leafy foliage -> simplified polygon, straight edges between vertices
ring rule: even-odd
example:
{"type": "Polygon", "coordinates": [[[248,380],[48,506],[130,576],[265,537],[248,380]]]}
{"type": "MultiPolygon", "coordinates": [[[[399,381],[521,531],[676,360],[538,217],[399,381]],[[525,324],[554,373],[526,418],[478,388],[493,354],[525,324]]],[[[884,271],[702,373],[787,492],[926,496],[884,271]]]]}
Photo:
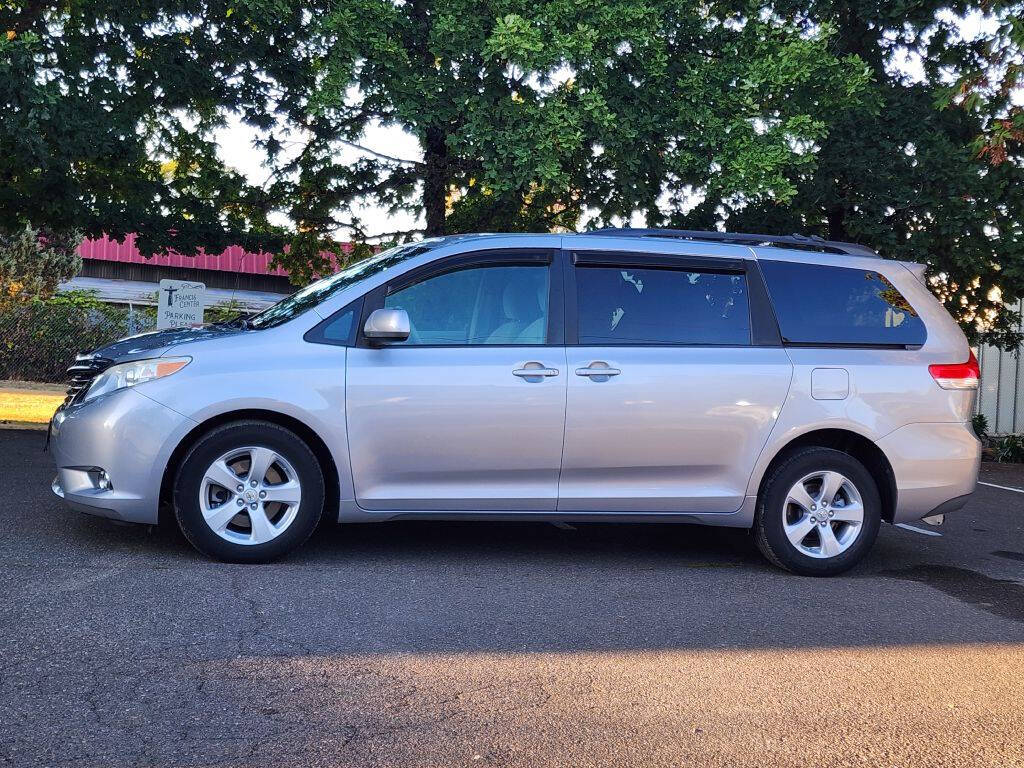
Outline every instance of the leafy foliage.
{"type": "Polygon", "coordinates": [[[153,326],[156,314],[135,311],[102,302],[89,292],[58,293],[49,299],[35,297],[23,302],[0,304],[0,379],[58,382],[66,380],[66,369],[74,359],[77,352],[94,348],[153,326]]]}
{"type": "Polygon", "coordinates": [[[76,251],[81,240],[80,236],[64,234],[39,237],[40,233],[27,225],[9,234],[0,230],[0,304],[13,301],[23,301],[31,297],[48,297],[53,295],[59,283],[68,280],[81,270],[81,261],[76,251]]]}
{"type": "MultiPolygon", "coordinates": [[[[796,18],[758,12],[757,4],[680,2],[665,0],[549,0],[530,3],[471,0],[356,0],[333,8],[324,18],[320,84],[303,114],[304,144],[271,194],[292,201],[291,214],[305,237],[342,227],[367,235],[358,217],[336,217],[355,201],[368,198],[391,209],[423,211],[428,235],[474,230],[543,230],[575,228],[584,209],[593,209],[600,223],[631,216],[636,209],[662,219],[659,201],[667,185],[677,197],[690,189],[761,199],[786,199],[794,193],[789,171],[814,164],[805,148],[825,135],[827,113],[836,106],[857,106],[868,79],[867,69],[855,56],[835,57],[828,52],[830,28],[802,29],[796,18]],[[349,166],[336,162],[339,147],[358,147],[366,128],[377,122],[402,127],[418,139],[423,159],[394,157],[369,150],[349,166]]],[[[272,155],[285,142],[275,133],[265,143],[272,155]]]]}
{"type": "Polygon", "coordinates": [[[984,440],[989,435],[989,423],[987,418],[983,413],[978,413],[973,416],[971,421],[973,430],[976,436],[980,439],[984,440]]]}
{"type": "Polygon", "coordinates": [[[204,311],[204,322],[211,323],[218,323],[230,321],[246,313],[246,309],[244,304],[234,299],[225,303],[212,306],[206,307],[204,311]]]}
{"type": "Polygon", "coordinates": [[[1024,435],[1009,435],[1000,439],[996,444],[994,450],[994,455],[997,462],[1012,462],[1019,463],[1024,462],[1024,435]]]}
{"type": "Polygon", "coordinates": [[[142,251],[216,249],[231,243],[273,250],[299,283],[370,251],[343,252],[338,238],[404,240],[421,232],[368,232],[357,211],[364,200],[424,216],[426,235],[479,230],[557,231],[641,219],[648,224],[812,234],[870,244],[887,257],[928,262],[933,287],[973,339],[1008,346],[1020,341],[1014,314],[1003,306],[1024,295],[1024,118],[1011,96],[1020,83],[1024,11],[1019,0],[972,2],[833,0],[350,0],[142,0],[117,6],[92,0],[0,3],[0,232],[19,233],[30,220],[45,232],[138,233],[142,251]],[[257,131],[268,160],[268,183],[256,188],[217,159],[215,139],[232,115],[257,131]],[[360,146],[375,124],[402,128],[418,140],[420,154],[407,158],[360,146]],[[960,39],[954,16],[972,12],[994,21],[975,42],[960,39]],[[910,77],[899,66],[905,60],[920,62],[920,76],[910,77]],[[285,213],[290,227],[271,226],[271,213],[285,213]]]}
{"type": "Polygon", "coordinates": [[[47,231],[83,231],[88,236],[138,234],[136,244],[147,254],[173,247],[188,254],[200,246],[215,250],[235,242],[252,248],[280,241],[280,234],[267,225],[268,200],[261,190],[250,188],[241,175],[224,167],[217,158],[213,134],[224,125],[228,111],[241,111],[264,125],[271,118],[265,111],[265,98],[272,80],[263,76],[280,60],[277,45],[289,45],[302,20],[299,6],[279,17],[259,2],[242,4],[236,13],[232,0],[144,0],[120,4],[81,0],[52,4],[18,0],[0,5],[0,196],[0,230],[17,231],[30,220],[47,231]]]}
{"type": "MultiPolygon", "coordinates": [[[[873,109],[840,109],[829,119],[829,134],[820,144],[816,165],[800,168],[789,177],[797,193],[782,203],[713,195],[689,214],[672,216],[673,223],[699,227],[722,223],[734,230],[807,233],[868,244],[888,258],[928,263],[932,287],[975,342],[988,341],[1008,348],[1021,342],[1016,313],[1006,308],[1024,294],[1024,161],[1019,144],[1007,143],[1005,162],[994,165],[978,154],[977,141],[991,124],[980,109],[941,108],[948,103],[950,78],[967,77],[983,66],[984,41],[964,44],[944,2],[874,4],[865,0],[822,0],[811,3],[794,3],[793,8],[806,8],[818,23],[835,24],[839,32],[829,41],[835,55],[857,55],[871,67],[873,109]],[[895,64],[919,56],[922,78],[908,78],[895,64]]],[[[955,10],[965,13],[976,5],[960,5],[955,10]]]]}
{"type": "Polygon", "coordinates": [[[981,4],[991,29],[971,45],[961,45],[945,54],[953,63],[958,76],[955,82],[939,94],[939,106],[954,105],[984,117],[984,132],[977,136],[972,145],[978,156],[994,166],[1002,165],[1013,153],[1019,154],[1024,142],[1024,107],[1012,97],[1024,84],[1024,58],[1024,3],[1017,1],[996,0],[981,4]]]}

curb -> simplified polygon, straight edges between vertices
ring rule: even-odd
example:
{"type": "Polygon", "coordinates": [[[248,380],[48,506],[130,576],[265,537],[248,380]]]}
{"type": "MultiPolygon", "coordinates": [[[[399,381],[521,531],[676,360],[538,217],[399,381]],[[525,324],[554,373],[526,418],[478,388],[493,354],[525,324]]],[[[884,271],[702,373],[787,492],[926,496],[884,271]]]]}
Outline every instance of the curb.
{"type": "Polygon", "coordinates": [[[0,430],[6,429],[9,430],[24,430],[47,431],[48,423],[28,422],[23,422],[4,420],[0,420],[0,430]]]}

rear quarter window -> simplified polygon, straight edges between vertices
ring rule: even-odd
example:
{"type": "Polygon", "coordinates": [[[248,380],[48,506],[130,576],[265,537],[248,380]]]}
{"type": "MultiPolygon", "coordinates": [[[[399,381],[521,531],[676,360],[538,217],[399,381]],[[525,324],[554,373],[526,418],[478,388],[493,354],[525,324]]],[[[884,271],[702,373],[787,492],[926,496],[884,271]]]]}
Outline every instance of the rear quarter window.
{"type": "Polygon", "coordinates": [[[843,267],[768,260],[760,260],[760,265],[774,308],[784,342],[800,344],[886,346],[920,346],[926,341],[926,329],[917,312],[888,279],[878,272],[843,267]]]}

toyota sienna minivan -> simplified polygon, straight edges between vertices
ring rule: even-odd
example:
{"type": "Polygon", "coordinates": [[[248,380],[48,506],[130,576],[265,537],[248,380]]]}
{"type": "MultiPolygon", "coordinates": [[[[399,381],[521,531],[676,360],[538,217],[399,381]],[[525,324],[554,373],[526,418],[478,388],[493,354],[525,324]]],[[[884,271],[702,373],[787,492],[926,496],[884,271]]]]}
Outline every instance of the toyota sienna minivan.
{"type": "Polygon", "coordinates": [[[70,369],[69,397],[51,422],[55,493],[78,511],[150,525],[168,508],[191,544],[212,558],[259,563],[283,556],[305,542],[325,515],[343,524],[408,519],[680,522],[749,528],[768,561],[803,575],[832,575],[852,567],[870,550],[882,522],[935,522],[963,505],[975,487],[981,449],[970,423],[979,367],[960,328],[926,287],[922,265],[881,259],[866,247],[811,238],[658,230],[609,230],[579,235],[475,235],[438,238],[392,248],[304,288],[255,316],[225,324],[141,334],[79,356],[70,369]]]}

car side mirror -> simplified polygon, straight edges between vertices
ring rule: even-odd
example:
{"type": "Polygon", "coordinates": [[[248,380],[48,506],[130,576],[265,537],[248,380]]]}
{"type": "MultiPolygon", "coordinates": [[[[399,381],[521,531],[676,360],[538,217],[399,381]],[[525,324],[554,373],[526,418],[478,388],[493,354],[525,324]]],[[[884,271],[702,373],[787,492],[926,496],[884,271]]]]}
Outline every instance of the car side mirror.
{"type": "Polygon", "coordinates": [[[410,319],[407,312],[403,309],[390,309],[382,308],[372,312],[367,319],[363,330],[364,336],[368,339],[379,341],[404,341],[408,339],[411,331],[410,319]]]}

